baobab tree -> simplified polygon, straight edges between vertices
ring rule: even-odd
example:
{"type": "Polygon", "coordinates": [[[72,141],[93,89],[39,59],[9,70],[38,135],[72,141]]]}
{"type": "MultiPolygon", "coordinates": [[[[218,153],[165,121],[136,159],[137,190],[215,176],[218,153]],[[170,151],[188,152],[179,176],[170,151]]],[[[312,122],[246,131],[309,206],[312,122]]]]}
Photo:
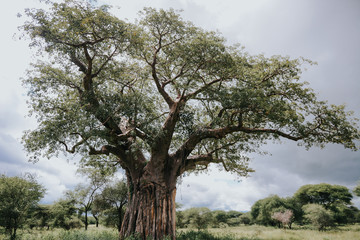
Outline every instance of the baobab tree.
{"type": "Polygon", "coordinates": [[[239,47],[226,45],[223,37],[218,33],[206,31],[182,19],[176,11],[145,8],[137,24],[125,22],[110,14],[107,6],[94,6],[84,1],[64,0],[61,4],[48,1],[50,10],[34,9],[25,10],[29,19],[22,27],[25,36],[30,36],[31,43],[44,57],[32,66],[23,82],[28,87],[29,104],[39,123],[38,128],[25,133],[23,141],[32,161],[36,161],[42,156],[51,157],[61,152],[101,158],[105,161],[114,161],[125,170],[129,187],[129,201],[120,236],[127,236],[136,232],[144,238],[148,236],[158,239],[168,236],[175,240],[175,200],[177,179],[185,172],[204,169],[210,164],[219,164],[227,171],[243,176],[249,173],[247,153],[257,151],[266,141],[283,138],[295,141],[306,147],[331,143],[339,143],[350,149],[356,149],[354,141],[360,138],[357,127],[350,115],[344,110],[344,106],[328,106],[324,101],[318,101],[315,94],[300,78],[303,64],[312,64],[309,60],[300,58],[251,56],[239,47]]]}

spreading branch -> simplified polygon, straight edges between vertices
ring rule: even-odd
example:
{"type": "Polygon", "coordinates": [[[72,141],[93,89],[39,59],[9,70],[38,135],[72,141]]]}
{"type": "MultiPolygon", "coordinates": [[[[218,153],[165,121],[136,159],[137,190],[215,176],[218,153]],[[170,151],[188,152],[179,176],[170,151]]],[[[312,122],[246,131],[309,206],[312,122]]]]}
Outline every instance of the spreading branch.
{"type": "Polygon", "coordinates": [[[76,148],[85,143],[87,143],[85,142],[89,139],[88,138],[84,138],[86,139],[83,139],[78,142],[70,149],[67,144],[63,141],[59,141],[59,144],[60,142],[63,146],[64,144],[65,150],[65,151],[71,153],[75,153],[76,149],[76,148]]]}

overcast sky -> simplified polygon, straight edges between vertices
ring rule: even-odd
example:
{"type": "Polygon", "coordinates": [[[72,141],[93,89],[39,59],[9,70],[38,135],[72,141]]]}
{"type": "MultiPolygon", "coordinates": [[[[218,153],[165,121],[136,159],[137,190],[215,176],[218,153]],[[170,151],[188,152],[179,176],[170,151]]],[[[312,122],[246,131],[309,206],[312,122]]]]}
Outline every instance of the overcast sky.
{"type": "MultiPolygon", "coordinates": [[[[318,93],[320,99],[327,100],[332,104],[346,104],[348,109],[354,111],[355,116],[360,117],[360,1],[355,0],[200,0],[101,0],[97,2],[116,6],[111,11],[120,18],[132,21],[137,17],[137,12],[147,6],[166,9],[171,8],[184,10],[181,14],[185,20],[190,20],[196,25],[208,30],[217,30],[223,34],[229,44],[240,43],[250,54],[283,55],[295,58],[301,56],[318,62],[318,66],[309,66],[302,79],[309,82],[311,87],[318,93]]],[[[292,142],[285,141],[281,144],[269,144],[262,148],[272,154],[263,156],[253,155],[251,165],[256,171],[248,178],[243,178],[238,181],[236,177],[225,172],[218,171],[216,166],[211,167],[207,174],[191,175],[183,178],[177,192],[177,201],[186,207],[204,206],[213,209],[248,211],[254,202],[271,194],[276,194],[282,197],[292,196],[299,187],[306,184],[327,183],[343,185],[352,189],[360,178],[360,152],[353,152],[336,145],[327,145],[325,149],[313,149],[306,151],[292,142]]],[[[43,202],[50,203],[62,196],[63,191],[71,188],[83,179],[75,175],[76,167],[73,160],[68,161],[64,158],[47,160],[42,158],[37,164],[28,163],[20,139],[23,131],[37,126],[35,120],[27,117],[26,92],[21,85],[21,78],[29,64],[36,59],[25,41],[16,40],[13,36],[23,19],[16,16],[28,7],[41,7],[37,0],[14,0],[4,3],[0,10],[0,54],[0,172],[12,176],[27,172],[37,173],[40,181],[48,190],[43,202]]],[[[354,198],[355,205],[360,208],[360,198],[354,198]]]]}

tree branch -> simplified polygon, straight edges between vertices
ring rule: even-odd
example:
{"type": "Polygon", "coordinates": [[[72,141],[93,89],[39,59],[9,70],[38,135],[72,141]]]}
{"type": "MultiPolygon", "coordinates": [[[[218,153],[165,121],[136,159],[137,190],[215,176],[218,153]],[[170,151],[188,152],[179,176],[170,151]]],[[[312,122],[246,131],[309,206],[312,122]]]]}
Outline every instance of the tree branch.
{"type": "Polygon", "coordinates": [[[170,109],[174,103],[173,99],[171,98],[165,90],[164,87],[161,86],[160,81],[157,75],[156,65],[157,63],[157,55],[160,51],[162,47],[161,44],[161,36],[159,40],[159,45],[157,49],[155,50],[153,58],[153,62],[151,63],[152,75],[153,78],[155,82],[157,88],[159,92],[167,103],[169,107],[170,109]]]}
{"type": "Polygon", "coordinates": [[[183,164],[181,171],[180,169],[181,174],[186,171],[190,170],[194,170],[199,165],[203,165],[207,167],[209,163],[213,162],[214,159],[213,158],[212,154],[206,154],[202,155],[197,155],[191,156],[187,158],[184,165],[183,164]]]}
{"type": "Polygon", "coordinates": [[[113,57],[117,51],[117,47],[116,47],[112,54],[108,57],[96,72],[97,73],[92,74],[92,77],[97,77],[98,75],[103,69],[106,65],[113,57]]]}
{"type": "Polygon", "coordinates": [[[214,84],[222,81],[224,79],[220,78],[217,78],[219,79],[216,79],[208,83],[207,83],[197,90],[184,96],[185,99],[188,100],[193,97],[194,97],[198,94],[205,90],[207,88],[214,84]]]}
{"type": "Polygon", "coordinates": [[[87,68],[84,63],[81,62],[76,56],[74,51],[73,50],[70,54],[70,61],[74,63],[75,65],[79,67],[79,71],[80,71],[86,74],[88,70],[87,69],[87,68]]]}
{"type": "Polygon", "coordinates": [[[70,150],[68,146],[64,141],[59,141],[59,143],[63,144],[65,146],[65,150],[70,153],[75,153],[77,147],[83,144],[87,141],[88,138],[84,138],[86,139],[83,139],[75,144],[70,150]]]}
{"type": "MultiPolygon", "coordinates": [[[[240,126],[228,126],[223,128],[213,129],[206,129],[200,130],[190,136],[186,142],[171,156],[177,159],[186,159],[200,142],[205,139],[223,139],[228,135],[237,132],[243,132],[253,134],[261,133],[270,134],[275,134],[280,136],[291,140],[296,141],[300,140],[304,138],[304,136],[294,136],[275,129],[255,128],[251,128],[240,126]]],[[[216,151],[220,149],[214,150],[216,151]]]]}

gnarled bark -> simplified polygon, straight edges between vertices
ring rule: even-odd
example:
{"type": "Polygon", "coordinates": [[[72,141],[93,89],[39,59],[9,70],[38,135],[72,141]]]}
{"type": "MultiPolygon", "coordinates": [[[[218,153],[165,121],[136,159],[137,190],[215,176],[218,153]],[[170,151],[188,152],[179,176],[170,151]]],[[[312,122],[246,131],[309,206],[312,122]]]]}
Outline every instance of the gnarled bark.
{"type": "Polygon", "coordinates": [[[160,183],[150,182],[143,178],[142,178],[137,186],[135,186],[130,194],[129,204],[126,212],[120,234],[122,239],[135,233],[140,235],[141,239],[146,239],[150,237],[155,240],[162,239],[167,236],[171,237],[171,239],[175,239],[175,199],[176,193],[175,182],[167,183],[165,181],[160,183]]]}

